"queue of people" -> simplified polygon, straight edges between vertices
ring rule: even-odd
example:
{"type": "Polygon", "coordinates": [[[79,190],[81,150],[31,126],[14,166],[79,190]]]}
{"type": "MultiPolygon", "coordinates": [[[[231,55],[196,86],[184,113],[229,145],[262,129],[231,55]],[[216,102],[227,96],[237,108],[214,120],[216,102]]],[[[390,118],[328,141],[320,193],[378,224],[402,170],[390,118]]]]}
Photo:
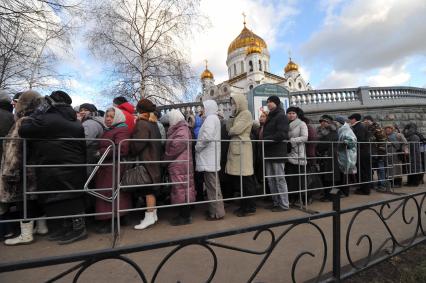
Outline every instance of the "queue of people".
{"type": "Polygon", "coordinates": [[[291,107],[284,110],[278,96],[272,96],[267,99],[267,110],[261,110],[259,123],[253,121],[246,97],[242,94],[231,94],[232,115],[227,121],[214,100],[203,101],[203,112],[196,115],[172,110],[162,117],[155,104],[148,99],[141,99],[135,107],[123,97],[115,97],[111,106],[104,113],[91,103],[83,103],[74,111],[71,98],[65,91],[55,91],[44,97],[32,90],[17,94],[12,102],[6,95],[0,94],[1,137],[7,137],[1,148],[0,205],[0,219],[33,219],[47,216],[58,220],[21,221],[18,234],[11,233],[6,225],[0,223],[0,233],[6,238],[5,245],[29,244],[34,241],[34,234],[48,235],[47,239],[63,245],[88,238],[85,213],[95,213],[96,233],[111,233],[111,219],[118,216],[124,223],[131,208],[146,208],[134,230],[144,230],[159,221],[156,207],[159,201],[176,204],[176,215],[168,221],[173,226],[192,224],[191,202],[209,200],[206,216],[207,221],[221,221],[226,215],[224,199],[237,196],[240,205],[233,213],[241,218],[256,213],[257,206],[255,198],[262,186],[271,196],[271,204],[265,207],[273,212],[285,212],[293,205],[312,202],[314,191],[321,192],[320,201],[330,201],[330,189],[338,186],[342,198],[350,195],[350,187],[357,187],[354,193],[368,195],[375,184],[378,190],[384,190],[389,179],[394,187],[402,186],[402,174],[408,174],[408,186],[418,186],[423,178],[423,137],[412,122],[401,133],[392,125],[380,126],[370,115],[363,118],[357,112],[349,117],[322,115],[316,130],[300,107],[291,107]],[[91,198],[82,190],[90,174],[95,176],[88,185],[103,197],[91,198]],[[95,166],[102,155],[104,164],[111,164],[119,157],[122,162],[119,166],[107,165],[95,166]],[[377,181],[373,181],[373,172],[378,174],[377,181]],[[168,187],[166,197],[161,193],[168,187]],[[120,215],[112,210],[120,208],[120,215]],[[123,186],[117,194],[118,185],[123,186]],[[30,166],[22,167],[23,162],[30,166]]]}

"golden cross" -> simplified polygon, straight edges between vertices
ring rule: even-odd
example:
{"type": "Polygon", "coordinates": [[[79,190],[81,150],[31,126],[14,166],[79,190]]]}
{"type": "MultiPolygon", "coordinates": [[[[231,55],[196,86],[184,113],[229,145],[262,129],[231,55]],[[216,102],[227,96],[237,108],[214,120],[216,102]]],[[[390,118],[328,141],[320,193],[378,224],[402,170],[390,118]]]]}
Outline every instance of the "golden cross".
{"type": "Polygon", "coordinates": [[[242,15],[244,19],[243,23],[245,27],[246,25],[246,15],[243,11],[242,15]]]}
{"type": "Polygon", "coordinates": [[[291,60],[291,50],[288,50],[289,60],[291,60]]]}
{"type": "Polygon", "coordinates": [[[208,64],[208,60],[206,59],[204,60],[206,68],[207,69],[208,64]]]}

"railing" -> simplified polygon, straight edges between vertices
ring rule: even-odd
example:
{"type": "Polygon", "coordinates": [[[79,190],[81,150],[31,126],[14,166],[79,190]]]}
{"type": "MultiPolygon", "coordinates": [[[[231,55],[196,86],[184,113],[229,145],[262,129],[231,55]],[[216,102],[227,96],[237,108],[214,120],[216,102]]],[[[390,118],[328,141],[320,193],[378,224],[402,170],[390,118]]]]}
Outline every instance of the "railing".
{"type": "MultiPolygon", "coordinates": [[[[328,280],[339,280],[368,267],[423,241],[425,234],[421,220],[423,216],[422,207],[426,197],[424,192],[411,195],[405,195],[394,199],[347,209],[340,209],[339,188],[375,183],[381,181],[388,183],[385,193],[393,193],[392,186],[396,177],[411,176],[425,173],[425,164],[423,144],[418,143],[358,143],[358,147],[368,144],[369,177],[365,180],[362,171],[358,171],[357,179],[351,180],[347,171],[341,183],[334,183],[336,171],[335,162],[337,152],[347,145],[337,142],[328,143],[331,148],[330,154],[326,155],[309,157],[300,152],[300,147],[296,147],[296,159],[299,164],[297,172],[291,174],[269,175],[265,173],[265,164],[278,157],[265,157],[265,150],[272,141],[256,141],[214,140],[208,142],[216,144],[215,148],[219,148],[219,143],[237,143],[241,153],[243,146],[250,144],[258,148],[262,165],[261,174],[262,191],[247,196],[243,191],[241,165],[246,164],[245,156],[241,154],[240,165],[240,196],[224,199],[227,200],[251,199],[277,195],[297,195],[300,203],[295,207],[311,215],[306,217],[229,230],[206,235],[150,244],[133,246],[52,258],[0,264],[0,272],[83,261],[71,270],[80,269],[75,278],[76,280],[90,266],[97,262],[114,258],[127,262],[139,273],[142,282],[147,282],[146,275],[132,260],[123,256],[125,254],[169,247],[175,247],[160,263],[152,276],[151,282],[155,282],[164,265],[181,249],[195,245],[200,246],[210,253],[214,263],[209,277],[205,281],[210,282],[215,276],[217,268],[217,257],[214,248],[262,256],[261,262],[250,275],[249,282],[253,281],[279,243],[297,226],[306,225],[315,230],[323,244],[323,259],[317,275],[317,281],[328,280]],[[353,228],[359,215],[366,212],[372,212],[385,226],[390,236],[373,252],[372,237],[367,234],[361,235],[356,242],[356,247],[362,242],[368,243],[366,259],[355,259],[350,245],[353,228]],[[250,232],[255,232],[253,240],[264,234],[270,234],[271,243],[264,249],[254,250],[218,243],[212,239],[250,232]],[[317,191],[324,191],[332,188],[333,209],[325,213],[319,213],[309,209],[308,194],[317,191]],[[266,188],[267,180],[276,177],[299,178],[298,187],[286,192],[267,193],[266,188]],[[387,222],[397,214],[402,213],[403,225],[415,225],[415,231],[408,241],[397,239],[387,222]],[[344,223],[340,219],[340,215],[354,213],[346,231],[345,249],[348,263],[341,262],[339,252],[341,248],[340,241],[341,228],[344,223]],[[333,217],[333,241],[328,240],[320,224],[313,221],[333,217]],[[333,277],[324,274],[330,241],[333,247],[333,277]],[[310,186],[310,179],[319,176],[331,176],[332,182],[327,186],[310,186]],[[316,171],[309,170],[309,166],[323,163],[331,160],[331,167],[326,170],[318,165],[316,171]],[[373,149],[378,144],[385,144],[386,153],[376,154],[373,149]],[[384,178],[373,179],[374,170],[385,170],[384,178]],[[395,144],[407,145],[406,153],[393,150],[395,144]],[[284,232],[278,234],[270,228],[289,226],[284,232]],[[410,204],[415,210],[415,216],[408,217],[410,204]],[[383,165],[376,165],[376,159],[384,160],[383,165]],[[342,273],[341,268],[348,264],[350,268],[342,273]],[[385,246],[390,254],[382,254],[385,246]],[[405,161],[401,161],[401,155],[405,156],[405,161]],[[391,247],[386,246],[391,243],[391,247]]],[[[21,218],[15,219],[0,220],[0,224],[25,220],[51,219],[107,215],[111,216],[112,238],[114,244],[120,232],[119,215],[126,212],[158,208],[162,208],[224,201],[217,197],[199,202],[191,202],[188,198],[191,179],[189,172],[184,182],[165,182],[150,184],[135,184],[131,186],[137,188],[185,184],[188,188],[186,201],[178,204],[158,205],[154,207],[120,208],[120,192],[125,187],[118,182],[123,174],[122,167],[129,165],[156,163],[160,164],[183,163],[191,173],[190,163],[191,155],[181,160],[130,160],[122,158],[121,149],[124,144],[143,142],[164,142],[164,140],[123,140],[118,145],[109,140],[101,140],[110,144],[101,157],[97,164],[36,164],[32,158],[31,144],[38,140],[12,139],[5,139],[5,143],[20,141],[23,154],[23,175],[22,193],[23,209],[21,218]],[[65,191],[38,189],[30,192],[27,187],[27,170],[57,167],[95,167],[83,188],[66,191],[66,193],[87,193],[111,204],[112,210],[106,213],[84,213],[76,215],[68,215],[41,217],[27,217],[27,202],[29,197],[50,194],[61,194],[65,191]],[[111,184],[116,184],[109,188],[92,188],[88,185],[100,168],[112,166],[111,184]],[[110,197],[104,196],[103,191],[110,191],[110,197]],[[117,224],[117,234],[113,233],[117,224]]],[[[301,258],[314,257],[314,253],[306,251],[297,255],[292,263],[291,274],[293,282],[297,281],[297,267],[301,258]]],[[[189,153],[195,140],[179,140],[189,153]]],[[[57,142],[80,142],[85,139],[61,139],[57,142]]],[[[323,141],[305,142],[306,147],[312,143],[319,146],[323,141]]],[[[361,165],[361,155],[357,154],[357,161],[361,165]]],[[[216,183],[220,183],[219,176],[216,172],[216,183]]],[[[100,139],[91,139],[90,141],[100,141],[100,139]]],[[[287,156],[279,159],[288,160],[287,156]]],[[[259,160],[259,155],[253,158],[259,160]]]]}

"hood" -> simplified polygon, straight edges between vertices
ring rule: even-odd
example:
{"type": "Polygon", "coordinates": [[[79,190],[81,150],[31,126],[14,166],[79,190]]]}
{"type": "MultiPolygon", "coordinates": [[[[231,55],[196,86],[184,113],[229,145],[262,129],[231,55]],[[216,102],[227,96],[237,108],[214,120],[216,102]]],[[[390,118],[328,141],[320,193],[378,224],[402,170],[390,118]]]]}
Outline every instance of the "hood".
{"type": "Polygon", "coordinates": [[[131,104],[129,102],[125,102],[117,106],[118,109],[128,112],[133,115],[135,112],[135,107],[131,104]]]}
{"type": "Polygon", "coordinates": [[[13,106],[11,105],[11,101],[12,101],[10,97],[9,96],[5,91],[1,90],[0,91],[0,109],[3,109],[9,112],[13,112],[13,106]]]}
{"type": "Polygon", "coordinates": [[[15,107],[15,112],[18,117],[28,116],[30,114],[36,110],[39,105],[43,102],[43,98],[42,97],[38,92],[32,91],[25,91],[20,97],[15,107]]]}
{"type": "Polygon", "coordinates": [[[185,119],[182,113],[179,111],[175,109],[173,109],[167,114],[169,119],[169,124],[171,127],[175,125],[179,122],[181,121],[185,121],[185,119]]]}
{"type": "Polygon", "coordinates": [[[417,125],[414,123],[408,123],[404,128],[403,133],[406,137],[410,136],[416,133],[417,131],[417,125]]]}
{"type": "Polygon", "coordinates": [[[217,115],[218,110],[218,106],[216,102],[217,101],[211,100],[207,100],[203,102],[204,109],[205,115],[206,117],[210,115],[217,115]]]}
{"type": "Polygon", "coordinates": [[[235,115],[237,115],[241,112],[245,110],[248,110],[248,102],[244,94],[232,94],[231,97],[234,101],[236,104],[236,110],[235,115]]]}

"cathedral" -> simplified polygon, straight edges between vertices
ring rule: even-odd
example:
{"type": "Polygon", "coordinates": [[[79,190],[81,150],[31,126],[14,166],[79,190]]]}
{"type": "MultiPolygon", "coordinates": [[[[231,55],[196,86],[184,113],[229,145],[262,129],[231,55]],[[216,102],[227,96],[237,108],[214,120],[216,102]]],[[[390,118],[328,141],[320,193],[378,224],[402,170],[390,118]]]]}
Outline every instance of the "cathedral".
{"type": "Polygon", "coordinates": [[[202,93],[197,97],[197,101],[202,101],[212,99],[220,101],[229,99],[231,94],[236,93],[240,93],[247,94],[250,90],[259,85],[266,84],[276,84],[288,89],[290,92],[312,90],[310,84],[306,82],[300,74],[298,65],[289,58],[289,62],[285,67],[283,71],[283,76],[271,73],[270,70],[270,56],[266,42],[252,31],[246,27],[246,23],[244,20],[244,27],[238,36],[230,43],[226,62],[227,66],[229,79],[217,84],[215,82],[213,73],[209,70],[206,62],[206,69],[202,72],[201,77],[202,93]]]}

